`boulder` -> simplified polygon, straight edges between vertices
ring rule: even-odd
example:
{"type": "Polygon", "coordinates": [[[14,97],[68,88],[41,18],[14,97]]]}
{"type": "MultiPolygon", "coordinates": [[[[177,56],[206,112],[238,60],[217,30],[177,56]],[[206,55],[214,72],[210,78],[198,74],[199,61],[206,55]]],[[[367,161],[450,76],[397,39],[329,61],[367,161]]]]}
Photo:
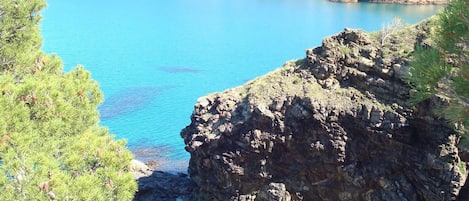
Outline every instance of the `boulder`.
{"type": "Polygon", "coordinates": [[[131,171],[133,175],[136,180],[137,180],[142,177],[151,175],[152,173],[152,169],[144,163],[141,161],[133,159],[131,162],[130,167],[130,173],[131,171]]]}

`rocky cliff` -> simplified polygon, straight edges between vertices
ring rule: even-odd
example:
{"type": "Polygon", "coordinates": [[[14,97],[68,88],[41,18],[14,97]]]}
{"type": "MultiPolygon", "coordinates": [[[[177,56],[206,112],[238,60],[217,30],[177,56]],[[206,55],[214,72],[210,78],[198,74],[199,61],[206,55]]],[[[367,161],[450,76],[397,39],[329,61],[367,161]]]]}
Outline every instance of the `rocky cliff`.
{"type": "Polygon", "coordinates": [[[324,200],[339,201],[352,200],[400,200],[426,200],[431,201],[456,200],[466,177],[466,165],[459,158],[457,144],[460,138],[445,122],[432,114],[431,110],[444,102],[443,98],[435,97],[415,107],[408,104],[409,88],[403,80],[409,61],[409,56],[415,45],[426,43],[427,27],[422,25],[410,27],[392,33],[384,40],[379,39],[380,34],[370,35],[362,31],[349,29],[323,40],[322,46],[306,51],[306,58],[289,62],[277,70],[237,88],[203,97],[198,100],[191,118],[191,124],[180,132],[191,155],[188,173],[197,186],[194,195],[197,200],[250,200],[254,201],[324,200]]]}
{"type": "Polygon", "coordinates": [[[363,2],[380,3],[400,4],[448,4],[449,2],[449,0],[328,0],[334,2],[353,3],[363,2]]]}

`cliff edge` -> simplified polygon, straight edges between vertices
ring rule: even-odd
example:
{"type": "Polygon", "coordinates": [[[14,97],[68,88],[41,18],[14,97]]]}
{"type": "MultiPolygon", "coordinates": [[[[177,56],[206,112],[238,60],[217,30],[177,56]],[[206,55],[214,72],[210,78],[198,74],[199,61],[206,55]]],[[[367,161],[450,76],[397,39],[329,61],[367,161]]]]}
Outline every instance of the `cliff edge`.
{"type": "Polygon", "coordinates": [[[415,45],[427,43],[428,28],[423,24],[396,31],[380,41],[379,34],[371,35],[362,31],[349,29],[323,40],[322,46],[306,50],[306,58],[289,62],[275,71],[247,83],[243,86],[200,98],[191,117],[191,124],[181,131],[181,135],[191,156],[188,172],[193,181],[197,184],[194,194],[195,200],[244,200],[248,201],[333,200],[390,200],[421,200],[436,201],[457,199],[466,177],[466,164],[459,158],[457,145],[460,138],[445,121],[433,115],[431,110],[444,102],[444,98],[435,97],[415,107],[408,104],[409,89],[403,78],[407,73],[406,69],[415,45]]]}

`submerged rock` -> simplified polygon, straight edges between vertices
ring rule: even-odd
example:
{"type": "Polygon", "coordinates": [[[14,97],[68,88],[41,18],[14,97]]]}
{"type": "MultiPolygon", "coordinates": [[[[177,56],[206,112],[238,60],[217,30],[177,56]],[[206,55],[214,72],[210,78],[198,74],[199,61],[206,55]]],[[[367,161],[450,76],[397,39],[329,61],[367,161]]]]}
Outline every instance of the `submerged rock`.
{"type": "Polygon", "coordinates": [[[444,120],[437,118],[430,111],[443,101],[438,96],[413,108],[408,104],[409,88],[402,78],[406,73],[409,55],[415,44],[422,42],[426,32],[418,26],[393,34],[389,44],[383,44],[363,31],[347,29],[337,35],[324,39],[322,46],[306,51],[306,59],[289,62],[277,70],[237,88],[199,98],[191,118],[191,123],[181,133],[191,158],[188,173],[196,185],[193,200],[256,200],[286,200],[367,200],[430,200],[456,200],[466,177],[465,163],[459,159],[457,145],[459,137],[444,120]]]}

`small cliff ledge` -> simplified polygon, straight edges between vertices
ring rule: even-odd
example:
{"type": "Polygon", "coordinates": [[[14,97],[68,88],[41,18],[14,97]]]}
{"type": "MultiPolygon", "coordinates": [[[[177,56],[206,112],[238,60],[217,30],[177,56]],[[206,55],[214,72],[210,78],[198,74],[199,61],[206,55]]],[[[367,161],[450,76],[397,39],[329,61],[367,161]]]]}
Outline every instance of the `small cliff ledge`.
{"type": "Polygon", "coordinates": [[[436,5],[447,4],[449,3],[449,0],[330,0],[328,1],[334,2],[353,3],[363,2],[378,3],[398,4],[410,4],[421,5],[432,4],[436,5]]]}
{"type": "Polygon", "coordinates": [[[306,58],[286,63],[283,67],[240,87],[200,98],[191,117],[191,124],[180,132],[191,155],[188,173],[197,186],[193,194],[196,200],[288,201],[293,200],[375,201],[456,200],[466,177],[465,163],[459,159],[457,145],[459,137],[444,121],[432,115],[431,110],[445,101],[437,96],[413,109],[407,102],[410,90],[403,80],[414,45],[426,43],[426,27],[421,25],[406,28],[392,34],[384,41],[359,30],[346,29],[342,32],[323,40],[322,46],[306,51],[306,58]]]}

